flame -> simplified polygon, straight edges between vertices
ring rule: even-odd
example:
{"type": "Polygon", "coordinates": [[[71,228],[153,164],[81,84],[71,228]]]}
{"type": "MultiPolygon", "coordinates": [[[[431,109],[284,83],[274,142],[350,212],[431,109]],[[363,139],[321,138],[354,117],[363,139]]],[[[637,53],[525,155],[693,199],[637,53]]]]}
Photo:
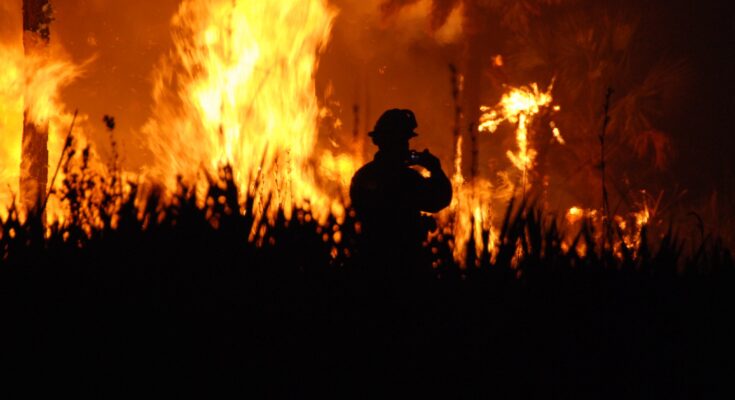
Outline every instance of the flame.
{"type": "Polygon", "coordinates": [[[591,209],[587,209],[577,206],[573,206],[568,209],[565,217],[567,222],[572,225],[577,223],[585,219],[595,219],[598,213],[597,210],[591,209]]]}
{"type": "MultiPolygon", "coordinates": [[[[559,129],[556,125],[554,121],[551,121],[549,125],[552,130],[552,133],[555,140],[560,144],[565,144],[565,140],[564,139],[561,135],[561,133],[559,129]]],[[[560,109],[558,107],[554,107],[555,111],[560,109]]]]}
{"type": "MultiPolygon", "coordinates": [[[[327,193],[331,193],[330,208],[329,210],[340,225],[344,222],[345,212],[345,205],[349,203],[349,188],[352,177],[362,164],[362,160],[358,157],[345,153],[339,154],[335,154],[328,150],[325,150],[320,158],[319,166],[317,172],[317,179],[323,191],[327,193]]],[[[322,209],[319,215],[325,216],[322,209]]]]}
{"type": "MultiPolygon", "coordinates": [[[[330,130],[338,134],[343,127],[336,113],[318,103],[314,80],[319,56],[328,42],[337,12],[323,0],[248,2],[244,0],[184,0],[171,22],[174,47],[154,71],[153,114],[142,130],[154,161],[145,173],[155,182],[164,184],[174,193],[178,174],[190,182],[200,182],[205,173],[212,175],[224,164],[232,164],[239,189],[255,197],[257,218],[273,223],[280,208],[289,219],[296,208],[304,211],[304,220],[315,219],[324,227],[331,214],[340,225],[344,220],[350,179],[362,162],[361,157],[317,148],[319,121],[330,120],[330,130]]],[[[17,194],[20,174],[21,140],[24,110],[33,123],[48,128],[51,171],[61,156],[64,138],[72,118],[59,98],[59,91],[80,76],[83,67],[74,64],[60,48],[52,45],[45,50],[25,56],[21,45],[0,47],[5,56],[0,62],[4,72],[0,79],[0,152],[0,184],[12,190],[0,190],[0,204],[10,204],[10,193],[17,194]]],[[[509,171],[499,171],[500,183],[479,177],[467,182],[462,173],[462,137],[457,141],[452,182],[455,195],[448,210],[439,214],[440,232],[451,235],[453,258],[463,267],[469,251],[479,260],[483,253],[496,256],[498,231],[492,222],[496,215],[492,206],[500,199],[507,200],[513,193],[509,171]]],[[[523,189],[528,185],[527,172],[534,170],[537,151],[532,147],[533,122],[539,115],[561,111],[561,106],[552,103],[553,82],[542,92],[536,83],[508,89],[494,107],[482,106],[479,131],[493,133],[504,123],[514,124],[516,149],[505,152],[515,170],[523,172],[523,189]]],[[[641,229],[650,221],[654,212],[645,203],[641,210],[613,219],[626,234],[620,245],[638,249],[641,229]]],[[[566,220],[573,225],[585,218],[600,222],[598,211],[574,206],[567,211],[566,220]]],[[[71,212],[57,201],[51,200],[48,220],[64,220],[71,212]]],[[[339,244],[343,239],[338,224],[323,233],[324,239],[339,244]]],[[[559,126],[552,120],[548,125],[554,141],[565,145],[559,126]]],[[[250,239],[263,235],[263,227],[255,223],[250,239]]],[[[492,58],[494,67],[504,66],[501,54],[492,58]]],[[[587,250],[582,243],[574,250],[583,255],[587,250]]],[[[333,149],[341,147],[335,139],[330,138],[333,149]]],[[[326,89],[325,98],[334,90],[331,85],[326,89]]],[[[81,227],[90,232],[90,225],[81,227]]]]}
{"type": "MultiPolygon", "coordinates": [[[[537,83],[532,83],[528,86],[512,87],[502,96],[500,101],[495,107],[481,106],[482,113],[478,130],[482,132],[494,133],[503,122],[508,122],[516,125],[516,141],[518,148],[517,152],[508,150],[506,154],[509,159],[516,168],[523,173],[523,187],[525,191],[527,181],[527,172],[533,169],[537,151],[529,146],[528,127],[536,116],[543,110],[550,108],[556,112],[560,109],[552,106],[553,99],[551,94],[553,87],[553,81],[544,92],[539,90],[537,83]]],[[[552,123],[552,132],[557,141],[563,145],[564,141],[558,128],[552,123]]]]}
{"type": "Polygon", "coordinates": [[[644,208],[643,209],[633,213],[636,222],[636,226],[641,227],[647,224],[651,216],[650,211],[647,204],[644,204],[644,208]]]}
{"type": "MultiPolygon", "coordinates": [[[[505,202],[511,198],[515,190],[507,171],[497,172],[502,184],[496,187],[487,179],[478,177],[471,181],[466,181],[462,173],[462,138],[458,136],[454,161],[454,172],[452,180],[454,197],[447,211],[439,213],[439,221],[445,232],[453,237],[452,250],[455,261],[462,267],[466,267],[468,244],[473,238],[475,256],[478,261],[485,250],[493,261],[497,253],[497,245],[498,231],[493,222],[494,215],[493,206],[498,200],[505,202]]],[[[512,87],[502,96],[500,101],[495,107],[481,106],[482,113],[478,131],[494,133],[503,122],[517,124],[516,131],[517,152],[508,151],[507,155],[516,169],[523,172],[523,189],[527,187],[526,173],[532,169],[536,151],[530,147],[528,136],[528,127],[536,115],[547,109],[559,111],[561,107],[552,104],[553,100],[551,93],[553,84],[548,87],[546,91],[541,92],[535,82],[528,86],[512,87]]],[[[565,144],[560,132],[552,120],[551,125],[553,137],[561,144],[565,144]]],[[[497,60],[502,63],[502,57],[498,56],[497,60]]]]}
{"type": "MultiPolygon", "coordinates": [[[[23,46],[19,43],[15,46],[7,44],[0,46],[0,53],[4,54],[0,61],[0,69],[3,73],[0,77],[0,140],[0,204],[0,217],[7,217],[7,207],[19,193],[19,181],[21,174],[21,140],[23,132],[24,111],[30,122],[41,128],[48,129],[48,144],[50,171],[61,156],[65,139],[73,117],[67,110],[60,98],[60,91],[70,84],[81,75],[84,65],[75,64],[60,46],[53,44],[38,48],[24,54],[23,46]]],[[[60,210],[57,202],[51,201],[47,208],[47,220],[63,219],[65,213],[60,210]]],[[[87,117],[83,116],[78,118],[79,122],[87,117]]]]}
{"type": "Polygon", "coordinates": [[[474,254],[477,261],[486,249],[492,259],[496,254],[497,231],[492,222],[493,214],[492,210],[493,190],[491,183],[484,179],[478,178],[467,183],[462,173],[462,136],[457,139],[454,163],[454,174],[452,175],[453,197],[449,207],[437,216],[444,231],[453,237],[452,251],[454,260],[462,267],[466,267],[468,244],[470,239],[474,239],[474,254]]]}
{"type": "Polygon", "coordinates": [[[640,203],[636,203],[639,209],[629,212],[629,219],[633,223],[629,226],[624,221],[618,226],[624,233],[622,246],[624,245],[636,252],[640,249],[642,231],[644,227],[648,226],[657,213],[659,205],[663,195],[663,192],[656,199],[648,198],[645,190],[640,193],[644,196],[640,203]]]}
{"type": "Polygon", "coordinates": [[[491,57],[492,65],[494,67],[501,67],[504,65],[504,61],[502,55],[498,54],[491,57]]]}
{"type": "Polygon", "coordinates": [[[21,143],[23,126],[24,68],[23,52],[21,48],[11,48],[4,45],[0,51],[4,55],[0,60],[0,68],[3,72],[0,76],[0,130],[2,134],[0,138],[0,181],[1,186],[0,193],[0,217],[7,217],[7,206],[12,202],[13,196],[18,194],[18,189],[20,173],[21,143]]]}
{"type": "Polygon", "coordinates": [[[251,193],[260,206],[270,205],[255,216],[259,221],[264,215],[272,222],[280,207],[289,219],[295,207],[312,211],[317,220],[325,221],[334,206],[332,198],[317,185],[313,157],[317,136],[318,108],[314,80],[319,55],[328,41],[336,12],[322,0],[293,0],[254,2],[242,0],[184,0],[172,21],[174,48],[157,69],[154,87],[154,115],[143,128],[155,160],[154,166],[146,172],[155,179],[173,188],[172,178],[178,175],[195,182],[202,171],[211,173],[224,164],[232,164],[236,181],[243,192],[251,193]]]}
{"type": "MultiPolygon", "coordinates": [[[[641,246],[641,237],[643,228],[647,226],[655,213],[655,208],[657,204],[653,206],[649,205],[648,201],[644,200],[640,206],[642,208],[630,212],[624,215],[611,215],[610,219],[621,235],[614,234],[612,238],[612,249],[614,254],[620,258],[624,257],[620,246],[624,246],[635,254],[641,246]]],[[[601,213],[594,209],[587,209],[577,206],[570,207],[565,216],[566,222],[571,225],[577,224],[584,220],[588,221],[596,227],[595,234],[595,239],[600,240],[603,227],[602,222],[601,213]]],[[[579,248],[577,250],[580,256],[584,256],[587,253],[579,248]]],[[[570,246],[564,242],[563,247],[567,251],[570,246]]]]}

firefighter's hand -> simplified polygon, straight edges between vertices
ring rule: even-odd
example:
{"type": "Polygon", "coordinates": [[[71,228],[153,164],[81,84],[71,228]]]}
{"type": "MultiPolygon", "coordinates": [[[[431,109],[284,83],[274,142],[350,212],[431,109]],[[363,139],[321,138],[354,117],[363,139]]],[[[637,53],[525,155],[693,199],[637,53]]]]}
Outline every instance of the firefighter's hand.
{"type": "Polygon", "coordinates": [[[430,153],[428,149],[424,149],[424,151],[420,153],[420,157],[417,164],[425,168],[430,171],[435,171],[441,169],[441,165],[440,161],[437,157],[430,153]]]}

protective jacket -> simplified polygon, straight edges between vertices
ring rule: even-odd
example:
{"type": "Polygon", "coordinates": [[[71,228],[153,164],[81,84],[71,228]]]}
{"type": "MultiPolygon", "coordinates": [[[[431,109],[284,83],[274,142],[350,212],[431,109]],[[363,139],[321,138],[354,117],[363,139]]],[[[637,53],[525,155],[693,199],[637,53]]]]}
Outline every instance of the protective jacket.
{"type": "Polygon", "coordinates": [[[428,231],[436,225],[432,217],[421,216],[421,212],[435,213],[449,205],[452,197],[451,183],[439,166],[430,171],[431,176],[427,178],[404,163],[388,160],[378,151],[373,160],[357,171],[352,180],[350,191],[352,203],[362,227],[362,245],[360,250],[369,252],[374,256],[387,258],[396,257],[401,258],[412,257],[420,250],[421,244],[426,239],[428,231]]]}

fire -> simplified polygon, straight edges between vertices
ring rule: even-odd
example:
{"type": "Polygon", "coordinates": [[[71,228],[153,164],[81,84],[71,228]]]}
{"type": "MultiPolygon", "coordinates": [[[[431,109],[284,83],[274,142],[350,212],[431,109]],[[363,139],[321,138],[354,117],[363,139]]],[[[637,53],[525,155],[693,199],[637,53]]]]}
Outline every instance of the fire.
{"type": "MultiPolygon", "coordinates": [[[[641,236],[643,228],[648,225],[653,217],[657,203],[652,208],[647,201],[644,201],[638,210],[634,210],[624,215],[611,215],[610,219],[614,225],[614,231],[611,238],[613,252],[617,257],[622,257],[621,246],[625,246],[629,251],[637,252],[641,243],[641,236]]],[[[604,228],[602,222],[601,213],[594,209],[587,209],[577,206],[570,207],[565,216],[566,222],[571,226],[577,226],[583,221],[587,221],[595,227],[595,240],[601,240],[601,233],[604,228]]],[[[582,257],[584,252],[579,252],[582,257]]],[[[565,244],[567,250],[569,245],[565,244]]]]}
{"type": "Polygon", "coordinates": [[[466,267],[465,263],[467,259],[468,244],[471,238],[474,240],[474,248],[470,249],[475,252],[475,257],[478,261],[483,251],[487,250],[491,257],[495,256],[497,232],[491,219],[495,216],[492,212],[493,192],[491,183],[485,179],[477,178],[472,181],[466,181],[462,173],[462,136],[457,138],[454,166],[455,171],[452,176],[453,196],[450,206],[438,215],[438,219],[444,233],[449,234],[453,237],[452,250],[454,259],[461,267],[466,267]]]}
{"type": "Polygon", "coordinates": [[[319,56],[328,41],[336,12],[322,0],[288,0],[273,2],[214,0],[199,1],[184,0],[172,21],[174,48],[158,67],[154,85],[154,115],[143,129],[155,161],[148,175],[172,188],[174,176],[180,175],[190,182],[196,182],[202,172],[211,173],[224,164],[233,165],[235,180],[243,191],[255,196],[257,204],[264,206],[270,201],[270,206],[255,217],[259,220],[264,216],[272,221],[280,207],[289,219],[295,208],[305,208],[322,222],[336,206],[332,197],[325,193],[316,182],[315,150],[319,109],[313,80],[319,56]]]}
{"type": "Polygon", "coordinates": [[[647,204],[645,204],[643,209],[633,213],[636,222],[636,226],[641,227],[647,224],[651,216],[650,211],[647,204]]]}
{"type": "MultiPolygon", "coordinates": [[[[0,184],[3,188],[0,192],[0,216],[4,218],[7,212],[6,208],[19,193],[19,182],[21,174],[21,146],[24,112],[30,122],[41,128],[48,128],[48,140],[49,162],[55,165],[60,158],[66,135],[71,124],[72,116],[60,99],[60,91],[80,76],[84,67],[73,62],[60,46],[52,44],[44,49],[25,54],[20,42],[16,46],[4,45],[0,47],[3,57],[0,61],[0,69],[4,72],[0,77],[0,129],[3,133],[0,137],[0,184]]],[[[62,218],[64,213],[59,210],[56,202],[51,201],[47,210],[47,217],[49,221],[62,218]]]]}
{"type": "MultiPolygon", "coordinates": [[[[498,232],[492,221],[495,216],[493,206],[509,200],[513,195],[515,190],[507,171],[499,171],[498,176],[503,183],[496,188],[488,179],[477,177],[468,183],[462,173],[462,138],[459,136],[454,159],[454,174],[452,178],[454,197],[448,210],[439,214],[439,220],[445,231],[453,236],[453,257],[463,267],[467,258],[467,245],[473,238],[475,255],[478,260],[485,250],[492,259],[496,254],[498,232]]],[[[495,107],[481,106],[482,113],[478,131],[494,133],[502,123],[508,122],[516,125],[517,152],[508,150],[506,154],[515,168],[523,173],[522,181],[524,192],[528,185],[527,172],[533,168],[536,151],[530,147],[528,138],[529,127],[535,116],[548,109],[555,112],[560,110],[559,105],[553,105],[551,93],[553,86],[549,86],[546,91],[541,92],[535,82],[528,86],[512,87],[502,96],[500,101],[495,107]]],[[[565,143],[558,128],[552,120],[551,125],[553,137],[561,144],[565,143]]]]}
{"type": "Polygon", "coordinates": [[[572,225],[577,223],[585,219],[595,219],[597,216],[597,210],[591,209],[586,209],[578,206],[574,206],[569,208],[567,212],[565,217],[567,222],[572,225]]]}
{"type": "Polygon", "coordinates": [[[640,248],[642,229],[652,223],[653,220],[658,212],[659,207],[663,194],[662,192],[656,199],[648,197],[646,191],[642,191],[643,199],[637,205],[638,209],[630,212],[628,219],[633,223],[629,224],[625,224],[625,220],[619,227],[624,233],[623,240],[623,244],[635,252],[640,248]]]}
{"type": "Polygon", "coordinates": [[[7,207],[11,202],[13,194],[17,195],[20,175],[21,140],[23,125],[23,101],[24,65],[22,48],[12,48],[4,47],[1,51],[4,57],[0,58],[0,68],[3,72],[0,76],[0,129],[2,133],[0,140],[0,183],[1,187],[0,192],[0,217],[6,218],[7,207]]]}
{"type": "MultiPolygon", "coordinates": [[[[506,154],[509,159],[516,168],[523,173],[523,188],[526,189],[527,179],[527,172],[533,169],[537,151],[530,147],[528,127],[536,116],[543,110],[550,108],[556,112],[560,109],[552,106],[553,99],[551,94],[553,87],[553,81],[545,91],[540,91],[536,83],[516,88],[512,87],[502,97],[499,103],[495,107],[481,106],[482,113],[478,128],[480,132],[487,132],[494,133],[503,122],[508,122],[516,125],[516,142],[519,149],[515,152],[508,150],[506,154]]],[[[551,126],[554,137],[563,145],[564,141],[559,130],[553,122],[551,126]]]]}
{"type": "Polygon", "coordinates": [[[578,207],[574,206],[568,210],[568,217],[574,220],[578,219],[581,215],[582,214],[582,210],[578,207]]]}
{"type": "MultiPolygon", "coordinates": [[[[330,202],[330,211],[340,224],[344,221],[345,213],[345,205],[349,203],[349,189],[352,176],[362,164],[362,160],[359,158],[347,153],[335,154],[328,150],[325,150],[320,158],[316,178],[319,183],[321,188],[332,195],[330,202]]],[[[317,214],[321,216],[326,216],[322,211],[317,214]]]]}
{"type": "Polygon", "coordinates": [[[502,55],[498,54],[491,57],[492,65],[494,67],[503,67],[504,63],[504,61],[502,55]]]}
{"type": "MultiPolygon", "coordinates": [[[[298,209],[305,220],[315,219],[324,227],[330,215],[342,224],[349,204],[348,183],[362,162],[359,144],[345,152],[331,136],[332,149],[318,147],[320,121],[331,118],[330,132],[343,134],[342,123],[331,110],[318,103],[314,78],[320,55],[329,41],[337,11],[324,0],[285,0],[274,2],[251,2],[243,0],[183,0],[171,22],[173,47],[154,70],[152,116],[141,130],[153,160],[144,170],[142,176],[175,192],[178,175],[191,184],[203,184],[205,175],[215,176],[220,167],[230,164],[239,190],[255,198],[255,219],[273,223],[279,209],[289,218],[298,209]]],[[[552,97],[553,82],[543,91],[537,83],[508,88],[494,107],[483,106],[478,131],[494,133],[504,122],[514,126],[516,148],[505,151],[510,163],[506,171],[498,171],[498,181],[478,176],[468,182],[462,173],[462,137],[457,139],[452,180],[454,195],[450,208],[438,215],[441,233],[452,236],[453,258],[463,266],[469,250],[478,260],[483,253],[496,256],[498,231],[494,223],[498,204],[512,198],[519,186],[513,178],[521,171],[523,193],[531,185],[529,174],[536,166],[537,151],[532,145],[540,125],[533,121],[561,110],[552,97]]],[[[59,91],[80,76],[82,69],[53,44],[39,54],[25,55],[20,44],[2,49],[0,92],[0,184],[12,190],[0,190],[0,204],[10,204],[12,193],[17,195],[20,175],[21,141],[24,111],[35,125],[48,126],[50,175],[61,156],[64,139],[72,118],[59,98],[59,91]]],[[[621,243],[637,248],[642,227],[648,224],[655,212],[645,204],[640,211],[615,220],[626,235],[621,243]]],[[[564,215],[570,226],[586,219],[599,222],[600,212],[575,206],[564,215]]],[[[64,220],[70,212],[52,198],[48,218],[64,220]]],[[[547,124],[552,140],[565,145],[561,131],[553,120],[547,124]]],[[[324,236],[338,244],[343,238],[338,226],[324,236]]],[[[263,235],[263,227],[255,223],[249,239],[263,235]]],[[[492,65],[498,69],[505,65],[502,55],[492,58],[492,65]]]]}

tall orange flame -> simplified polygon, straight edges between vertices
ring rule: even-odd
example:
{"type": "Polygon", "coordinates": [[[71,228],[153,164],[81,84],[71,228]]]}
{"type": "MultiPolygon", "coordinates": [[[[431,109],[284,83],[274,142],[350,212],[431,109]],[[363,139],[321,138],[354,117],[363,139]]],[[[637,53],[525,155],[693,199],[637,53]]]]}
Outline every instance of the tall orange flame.
{"type": "Polygon", "coordinates": [[[316,145],[319,108],[315,91],[314,76],[320,54],[328,40],[336,13],[322,0],[247,1],[243,0],[184,0],[172,21],[174,48],[162,62],[156,73],[154,89],[154,115],[143,129],[156,162],[148,173],[171,188],[173,176],[180,175],[191,182],[196,182],[201,172],[212,172],[225,163],[232,164],[236,181],[242,189],[256,195],[256,203],[262,207],[270,201],[270,206],[255,217],[273,219],[281,207],[289,218],[295,206],[310,209],[318,219],[325,219],[332,207],[332,199],[321,191],[315,183],[312,155],[316,145]]]}
{"type": "MultiPolygon", "coordinates": [[[[461,167],[462,161],[461,136],[456,146],[455,163],[455,172],[452,179],[454,191],[454,197],[448,211],[440,213],[440,221],[454,238],[453,251],[454,260],[464,267],[467,255],[467,245],[471,238],[475,240],[473,250],[478,259],[485,249],[492,259],[496,254],[497,228],[492,224],[495,213],[493,207],[497,200],[508,201],[513,195],[514,189],[507,171],[498,171],[498,177],[504,182],[496,188],[489,180],[479,177],[467,182],[463,176],[461,167]]],[[[531,147],[528,138],[528,128],[534,117],[543,110],[550,108],[554,111],[559,111],[559,106],[552,106],[552,84],[543,93],[535,82],[528,86],[510,87],[495,107],[481,106],[482,113],[478,131],[494,133],[503,122],[516,124],[516,141],[518,148],[517,152],[508,150],[506,154],[515,168],[523,173],[522,186],[525,191],[528,185],[526,173],[533,169],[536,150],[531,147]]],[[[554,138],[560,143],[565,143],[558,128],[552,121],[551,126],[554,138]]]]}
{"type": "MultiPolygon", "coordinates": [[[[0,45],[0,53],[4,55],[0,60],[0,70],[4,71],[0,76],[0,149],[0,206],[0,216],[6,217],[7,207],[19,192],[18,187],[20,175],[21,141],[23,126],[23,114],[26,113],[29,121],[39,126],[48,127],[49,137],[48,145],[50,162],[55,164],[60,158],[66,134],[72,119],[60,97],[60,91],[80,76],[83,66],[75,64],[59,46],[53,44],[42,50],[24,54],[21,42],[16,45],[0,45]]],[[[52,206],[48,215],[49,219],[61,217],[60,213],[52,206]]]]}

